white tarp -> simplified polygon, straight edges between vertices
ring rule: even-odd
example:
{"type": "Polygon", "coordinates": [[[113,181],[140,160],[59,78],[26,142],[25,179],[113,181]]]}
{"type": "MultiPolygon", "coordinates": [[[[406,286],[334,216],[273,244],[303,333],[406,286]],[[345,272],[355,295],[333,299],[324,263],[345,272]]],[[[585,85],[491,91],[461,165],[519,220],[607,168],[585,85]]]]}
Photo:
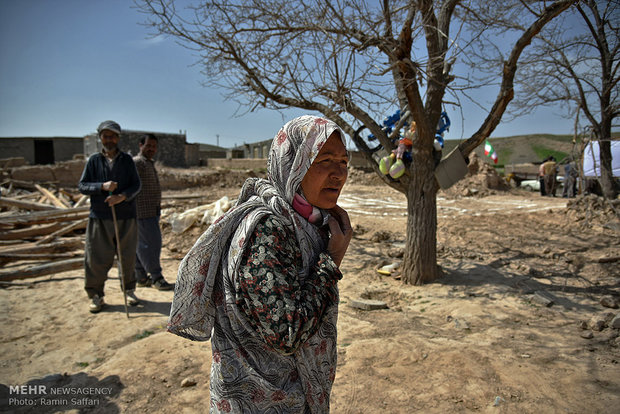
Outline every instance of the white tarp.
{"type": "MultiPolygon", "coordinates": [[[[584,151],[584,158],[583,165],[585,177],[600,177],[600,150],[598,141],[593,141],[588,143],[584,151]]],[[[620,141],[611,141],[612,169],[614,177],[620,177],[620,141]]]]}

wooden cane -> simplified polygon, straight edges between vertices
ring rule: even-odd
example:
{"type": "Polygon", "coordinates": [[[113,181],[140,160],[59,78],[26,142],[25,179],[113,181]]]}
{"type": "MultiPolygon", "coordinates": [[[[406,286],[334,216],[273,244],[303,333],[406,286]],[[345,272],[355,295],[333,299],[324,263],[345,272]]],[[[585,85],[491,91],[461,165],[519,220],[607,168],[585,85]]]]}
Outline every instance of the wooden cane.
{"type": "Polygon", "coordinates": [[[119,233],[116,215],[115,210],[115,206],[111,205],[112,214],[116,240],[117,252],[119,266],[119,274],[121,282],[121,287],[123,291],[124,301],[124,305],[126,313],[127,318],[129,318],[127,299],[125,288],[124,279],[124,274],[122,266],[122,257],[120,243],[119,233]]]}

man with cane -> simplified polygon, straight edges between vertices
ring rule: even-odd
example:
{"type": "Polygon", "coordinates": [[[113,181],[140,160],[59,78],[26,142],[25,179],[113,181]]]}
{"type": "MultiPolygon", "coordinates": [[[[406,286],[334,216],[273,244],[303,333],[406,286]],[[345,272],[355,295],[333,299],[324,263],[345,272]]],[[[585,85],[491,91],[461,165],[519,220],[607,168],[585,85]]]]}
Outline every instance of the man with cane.
{"type": "Polygon", "coordinates": [[[138,239],[135,198],[142,186],[132,157],[118,148],[121,131],[119,124],[113,121],[103,121],[97,130],[102,146],[102,151],[89,157],[79,183],[79,192],[90,196],[90,214],[86,231],[85,254],[85,289],[90,300],[89,311],[93,313],[99,312],[104,304],[104,286],[108,272],[112,266],[116,255],[119,262],[119,275],[126,302],[133,306],[139,303],[134,291],[136,284],[134,272],[136,248],[138,239]]]}

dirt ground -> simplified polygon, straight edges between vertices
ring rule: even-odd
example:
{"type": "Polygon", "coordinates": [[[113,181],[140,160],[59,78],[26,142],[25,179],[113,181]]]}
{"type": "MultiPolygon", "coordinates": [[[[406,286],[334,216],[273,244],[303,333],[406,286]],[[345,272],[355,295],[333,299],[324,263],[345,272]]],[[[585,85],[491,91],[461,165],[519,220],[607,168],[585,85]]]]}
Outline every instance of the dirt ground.
{"type": "MultiPolygon", "coordinates": [[[[438,261],[444,277],[424,286],[403,285],[397,275],[381,276],[376,270],[380,265],[398,262],[405,242],[406,201],[403,195],[358,173],[345,187],[339,203],[349,211],[356,232],[342,266],[341,301],[338,329],[339,361],[332,396],[332,413],[617,413],[620,406],[620,331],[609,326],[619,310],[612,307],[620,296],[620,267],[617,261],[607,262],[603,259],[620,255],[620,224],[616,216],[585,208],[600,201],[592,197],[575,200],[545,197],[515,189],[471,191],[466,184],[438,196],[438,261]],[[386,301],[387,309],[364,311],[350,305],[359,298],[386,301]]],[[[81,270],[23,281],[0,289],[2,339],[0,343],[0,412],[177,413],[206,413],[209,405],[210,344],[189,341],[164,332],[173,293],[140,287],[137,292],[143,303],[125,315],[117,273],[114,269],[106,286],[107,307],[100,314],[89,314],[81,270]]],[[[178,235],[164,222],[163,268],[168,281],[174,281],[179,262],[205,227],[195,226],[178,235]]],[[[239,190],[215,186],[166,192],[166,196],[188,195],[188,199],[165,199],[168,213],[215,201],[224,194],[234,200],[239,190]]]]}

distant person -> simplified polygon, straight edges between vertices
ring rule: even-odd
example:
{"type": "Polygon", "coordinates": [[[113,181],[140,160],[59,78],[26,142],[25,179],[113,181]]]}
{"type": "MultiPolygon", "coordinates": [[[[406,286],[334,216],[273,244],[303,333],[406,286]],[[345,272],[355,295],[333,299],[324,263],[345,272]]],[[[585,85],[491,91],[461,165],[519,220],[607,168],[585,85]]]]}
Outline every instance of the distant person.
{"type": "Polygon", "coordinates": [[[171,290],[175,287],[163,278],[160,257],[162,245],[162,237],[159,223],[161,208],[161,188],[154,162],[154,158],[158,148],[158,141],[156,135],[148,134],[141,137],[139,144],[140,153],[133,158],[143,187],[136,198],[137,207],[138,243],[136,254],[135,269],[138,286],[147,287],[151,286],[159,290],[171,290]]]}
{"type": "Polygon", "coordinates": [[[544,170],[544,163],[548,161],[550,157],[546,157],[541,163],[539,167],[538,173],[539,185],[540,194],[541,196],[545,196],[546,195],[545,186],[544,175],[545,177],[544,170]]]}
{"type": "Polygon", "coordinates": [[[566,198],[574,198],[576,195],[576,185],[578,174],[574,161],[568,161],[564,166],[564,184],[562,197],[566,198]]]}
{"type": "Polygon", "coordinates": [[[135,198],[142,186],[133,160],[131,156],[118,149],[121,131],[119,124],[113,121],[103,121],[96,130],[103,147],[101,151],[90,156],[86,164],[79,182],[79,190],[82,194],[90,195],[90,214],[86,231],[85,252],[85,289],[90,300],[89,307],[90,312],[98,313],[104,305],[104,287],[108,272],[113,264],[118,244],[121,251],[122,263],[120,264],[124,289],[130,305],[134,306],[140,303],[134,292],[136,281],[134,275],[135,257],[138,235],[135,198]],[[119,236],[119,240],[116,240],[112,208],[115,209],[119,236]]]}
{"type": "Polygon", "coordinates": [[[557,166],[557,163],[554,156],[550,156],[548,160],[542,164],[544,172],[544,182],[545,192],[547,196],[555,197],[556,195],[557,166]]]}

